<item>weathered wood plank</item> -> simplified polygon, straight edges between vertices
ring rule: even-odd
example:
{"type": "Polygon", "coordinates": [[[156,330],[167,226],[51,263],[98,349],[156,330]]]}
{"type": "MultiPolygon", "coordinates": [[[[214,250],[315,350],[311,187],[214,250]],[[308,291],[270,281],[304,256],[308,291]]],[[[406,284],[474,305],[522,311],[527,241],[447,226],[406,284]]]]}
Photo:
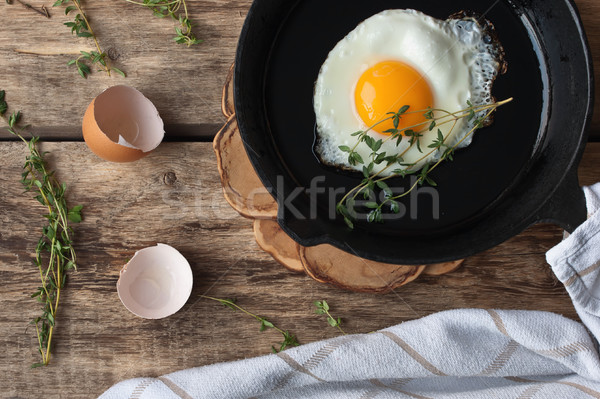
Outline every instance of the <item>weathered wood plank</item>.
{"type": "MultiPolygon", "coordinates": [[[[313,314],[312,301],[327,299],[336,315],[342,317],[348,332],[367,332],[443,310],[466,307],[546,310],[577,318],[566,291],[550,275],[543,253],[561,240],[561,230],[551,225],[536,226],[496,248],[468,259],[457,272],[441,277],[424,277],[389,294],[379,296],[341,291],[288,271],[259,249],[254,240],[251,221],[236,215],[223,198],[210,143],[164,143],[151,155],[133,164],[115,164],[104,162],[91,154],[83,143],[44,143],[44,150],[50,150],[61,178],[69,184],[69,194],[74,203],[84,204],[85,220],[77,227],[77,245],[80,267],[70,278],[61,307],[53,361],[48,368],[29,370],[28,366],[36,360],[35,332],[27,327],[28,320],[37,314],[37,305],[28,295],[38,284],[31,256],[42,221],[42,211],[28,195],[23,193],[18,181],[25,151],[20,143],[0,143],[0,157],[3,161],[0,203],[0,301],[0,371],[4,396],[21,398],[38,397],[42,388],[45,397],[90,398],[122,379],[140,376],[154,376],[184,368],[266,354],[279,337],[271,331],[259,334],[257,323],[218,304],[197,298],[199,294],[238,298],[240,304],[292,331],[305,343],[337,335],[323,318],[313,314]],[[115,286],[120,268],[136,250],[157,242],[169,243],[179,249],[191,262],[195,278],[192,298],[180,313],[163,320],[143,320],[132,315],[120,304],[115,286]]],[[[600,180],[600,144],[589,144],[581,168],[582,185],[600,180]]]]}
{"type": "MultiPolygon", "coordinates": [[[[205,39],[204,43],[189,48],[173,43],[175,22],[168,18],[162,19],[153,17],[151,11],[123,0],[85,1],[85,7],[102,46],[115,59],[114,64],[128,73],[126,80],[118,76],[110,77],[98,72],[84,80],[78,76],[75,69],[65,64],[82,50],[89,51],[94,47],[90,40],[73,37],[64,23],[73,17],[64,15],[64,7],[50,8],[53,18],[47,19],[24,8],[17,3],[8,6],[3,0],[0,4],[0,69],[2,73],[1,88],[6,90],[13,105],[23,110],[29,123],[37,127],[40,134],[44,137],[81,139],[80,125],[85,110],[92,99],[108,86],[122,83],[136,87],[155,103],[167,126],[167,134],[187,138],[194,136],[194,127],[210,127],[209,131],[202,128],[196,133],[200,136],[214,135],[224,120],[220,110],[221,88],[233,60],[238,37],[251,0],[222,1],[218,0],[187,0],[190,16],[196,24],[195,31],[198,38],[205,39]]],[[[54,1],[28,0],[30,4],[37,6],[45,4],[49,7],[54,1]]],[[[0,137],[7,137],[5,132],[0,132],[0,137]]]]}
{"type": "MultiPolygon", "coordinates": [[[[149,97],[156,105],[167,126],[167,140],[197,137],[201,138],[213,135],[223,120],[219,107],[223,82],[234,57],[237,39],[252,0],[188,0],[191,17],[197,24],[195,31],[206,42],[189,48],[172,44],[173,22],[168,19],[154,18],[149,11],[121,0],[86,2],[86,9],[103,46],[115,59],[115,65],[129,73],[127,80],[117,77],[109,78],[98,72],[84,82],[66,62],[81,50],[91,50],[91,41],[73,37],[63,23],[70,20],[60,8],[50,9],[53,18],[47,19],[17,4],[0,3],[0,69],[2,73],[1,87],[8,91],[12,104],[23,109],[28,120],[44,138],[77,140],[81,138],[80,125],[85,109],[92,98],[111,85],[123,83],[136,87],[149,97]]],[[[593,53],[595,65],[600,65],[600,4],[595,0],[577,0],[593,53]]],[[[597,103],[591,134],[595,140],[600,140],[600,99],[597,103]]],[[[600,94],[600,67],[596,67],[596,92],[600,94]]],[[[51,5],[52,1],[28,0],[34,6],[51,5]]],[[[0,140],[9,138],[4,132],[0,132],[0,140]]]]}

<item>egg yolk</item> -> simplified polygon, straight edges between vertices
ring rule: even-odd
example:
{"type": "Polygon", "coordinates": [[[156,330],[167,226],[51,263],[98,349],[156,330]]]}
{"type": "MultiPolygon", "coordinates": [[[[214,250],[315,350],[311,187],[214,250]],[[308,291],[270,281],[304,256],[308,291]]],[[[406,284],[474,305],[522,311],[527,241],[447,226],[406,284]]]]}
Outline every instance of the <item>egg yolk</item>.
{"type": "MultiPolygon", "coordinates": [[[[426,128],[424,112],[409,113],[415,111],[421,111],[433,106],[433,96],[432,91],[425,77],[411,66],[398,61],[386,61],[378,63],[364,72],[359,79],[355,91],[355,104],[359,115],[367,126],[372,126],[386,117],[388,112],[397,112],[405,105],[409,105],[408,114],[402,116],[399,122],[398,130],[409,128],[416,131],[426,128]],[[412,127],[421,123],[424,125],[412,127]]],[[[376,126],[373,130],[383,134],[387,130],[395,128],[391,119],[376,126]]]]}

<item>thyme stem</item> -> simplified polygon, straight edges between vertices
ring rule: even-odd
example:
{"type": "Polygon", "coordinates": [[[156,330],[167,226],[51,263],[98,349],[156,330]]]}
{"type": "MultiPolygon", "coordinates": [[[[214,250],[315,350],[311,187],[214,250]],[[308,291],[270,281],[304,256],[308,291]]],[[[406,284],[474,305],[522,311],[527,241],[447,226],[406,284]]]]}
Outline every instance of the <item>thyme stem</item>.
{"type": "Polygon", "coordinates": [[[359,184],[347,192],[337,204],[335,209],[343,216],[346,223],[350,228],[354,226],[352,222],[354,209],[354,202],[360,193],[364,192],[365,197],[371,197],[375,186],[379,187],[385,194],[385,199],[380,203],[371,201],[365,205],[370,211],[367,218],[369,222],[375,221],[382,222],[382,209],[384,205],[389,204],[393,212],[399,212],[399,206],[396,200],[406,196],[418,186],[426,182],[432,185],[436,185],[428,175],[447,159],[451,159],[455,150],[483,124],[497,108],[514,100],[510,98],[499,102],[475,106],[468,102],[469,107],[458,111],[452,112],[442,109],[429,108],[425,110],[406,112],[409,106],[404,106],[397,113],[391,112],[386,117],[364,131],[353,133],[352,137],[358,135],[357,143],[351,148],[347,146],[339,146],[340,150],[348,153],[348,160],[351,165],[363,164],[363,172],[365,179],[359,184]],[[409,164],[404,163],[403,157],[415,144],[421,153],[420,138],[425,132],[447,124],[453,124],[445,135],[439,128],[437,132],[438,136],[428,148],[433,148],[415,161],[409,164]],[[395,196],[385,181],[394,177],[416,173],[418,165],[422,170],[418,178],[407,191],[395,196]],[[474,125],[459,141],[452,146],[446,145],[446,141],[456,127],[459,120],[465,118],[471,120],[481,113],[486,115],[475,120],[474,125]],[[378,152],[383,143],[396,138],[399,144],[403,136],[410,137],[410,143],[402,152],[391,156],[384,152],[378,152]],[[367,134],[377,125],[391,119],[394,123],[394,128],[384,131],[390,135],[386,139],[375,140],[367,134]],[[426,120],[412,126],[399,128],[399,121],[403,114],[424,113],[426,120]],[[372,151],[370,157],[371,162],[365,166],[362,158],[356,151],[359,144],[364,142],[372,151]],[[441,150],[447,148],[433,165],[419,165],[437,151],[441,150]],[[388,176],[378,177],[384,172],[390,169],[394,164],[399,164],[405,168],[395,170],[388,176]],[[374,165],[379,164],[384,161],[388,163],[378,171],[373,173],[374,165]],[[415,133],[412,129],[427,126],[430,126],[415,133]],[[436,112],[443,112],[443,116],[435,116],[436,112]]]}
{"type": "MultiPolygon", "coordinates": [[[[92,36],[91,36],[94,42],[96,47],[99,54],[105,54],[100,47],[98,40],[87,17],[82,8],[80,4],[80,0],[72,0],[82,17],[85,22],[87,29],[92,36]]],[[[108,76],[111,76],[111,71],[106,62],[102,64],[108,76]]]]}
{"type": "Polygon", "coordinates": [[[323,314],[327,316],[327,321],[329,325],[338,329],[343,335],[347,335],[345,331],[341,327],[342,322],[341,318],[334,318],[329,311],[329,304],[324,300],[322,301],[315,301],[314,304],[316,308],[315,313],[318,314],[323,314]]]}
{"type": "Polygon", "coordinates": [[[67,27],[71,28],[71,32],[79,37],[90,38],[93,40],[96,50],[86,51],[80,51],[81,55],[78,58],[70,60],[67,64],[76,66],[79,75],[86,79],[92,71],[89,65],[100,64],[102,69],[110,77],[113,70],[125,78],[125,73],[119,69],[110,65],[108,59],[107,53],[102,50],[98,39],[87,16],[82,7],[82,0],[56,0],[52,7],[66,5],[65,12],[67,15],[73,11],[77,11],[73,21],[65,23],[67,27]],[[74,5],[68,5],[71,1],[74,5]]]}
{"type": "Polygon", "coordinates": [[[278,327],[266,319],[253,313],[248,311],[235,303],[235,300],[229,299],[222,299],[208,296],[204,295],[200,295],[200,297],[218,302],[225,306],[230,308],[234,310],[238,310],[258,320],[261,324],[260,331],[263,331],[267,328],[271,328],[282,334],[284,340],[280,344],[279,350],[272,346],[272,351],[275,353],[279,352],[283,350],[289,346],[298,346],[299,344],[295,336],[287,331],[284,330],[278,327]]]}
{"type": "Polygon", "coordinates": [[[27,131],[20,127],[21,112],[14,112],[7,117],[6,113],[8,106],[5,100],[5,92],[0,90],[0,116],[8,125],[7,131],[26,144],[29,151],[22,176],[21,182],[27,191],[35,190],[37,194],[35,197],[49,213],[45,216],[48,224],[43,228],[43,233],[37,244],[35,251],[35,262],[39,272],[41,285],[31,296],[42,303],[42,315],[30,322],[35,326],[41,362],[35,363],[32,367],[44,366],[50,362],[53,333],[55,329],[61,293],[66,281],[66,272],[70,269],[76,269],[76,258],[71,237],[72,228],[68,225],[67,219],[75,223],[81,220],[81,205],[69,209],[65,200],[66,185],[59,183],[53,171],[49,170],[44,157],[46,153],[39,151],[37,144],[39,137],[34,136],[29,140],[23,138],[27,131]],[[49,252],[46,268],[44,272],[42,252],[49,252]]]}
{"type": "Polygon", "coordinates": [[[189,18],[188,8],[185,0],[145,0],[141,1],[131,0],[123,0],[129,3],[145,7],[151,9],[156,16],[161,17],[169,16],[178,21],[179,25],[175,27],[176,35],[173,39],[176,43],[185,44],[189,47],[195,44],[201,43],[203,41],[196,38],[192,31],[193,24],[189,18]],[[178,15],[178,11],[183,7],[183,15],[178,15]]]}

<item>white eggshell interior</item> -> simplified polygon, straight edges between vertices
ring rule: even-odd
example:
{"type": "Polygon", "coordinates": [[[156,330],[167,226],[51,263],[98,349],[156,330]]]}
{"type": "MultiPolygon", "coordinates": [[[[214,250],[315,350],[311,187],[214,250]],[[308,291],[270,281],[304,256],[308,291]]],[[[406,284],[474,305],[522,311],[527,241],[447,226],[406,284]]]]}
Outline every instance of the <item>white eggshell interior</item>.
{"type": "Polygon", "coordinates": [[[133,257],[125,266],[117,283],[117,289],[119,297],[126,308],[138,316],[149,319],[164,318],[177,312],[187,301],[191,293],[193,282],[193,275],[188,261],[174,248],[168,245],[160,243],[153,247],[145,248],[135,253],[133,257]]]}
{"type": "Polygon", "coordinates": [[[112,141],[124,146],[148,152],[156,148],[164,138],[164,124],[154,104],[136,89],[128,86],[118,85],[109,88],[96,97],[94,105],[94,117],[101,131],[112,141]]]}

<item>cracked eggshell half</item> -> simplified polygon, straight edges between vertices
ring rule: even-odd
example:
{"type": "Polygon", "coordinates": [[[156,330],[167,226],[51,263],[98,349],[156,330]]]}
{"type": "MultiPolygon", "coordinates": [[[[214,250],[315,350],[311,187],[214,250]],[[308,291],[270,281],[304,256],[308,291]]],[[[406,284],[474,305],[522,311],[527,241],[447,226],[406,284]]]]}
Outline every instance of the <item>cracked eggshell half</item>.
{"type": "Polygon", "coordinates": [[[118,85],[107,89],[96,97],[89,105],[84,115],[82,126],[83,136],[86,143],[91,150],[102,159],[114,162],[130,162],[140,159],[156,148],[161,142],[164,136],[164,124],[156,108],[151,101],[135,88],[123,85],[118,85]]]}
{"type": "Polygon", "coordinates": [[[172,315],[182,308],[187,301],[191,293],[193,284],[193,276],[191,268],[188,262],[179,251],[168,245],[159,243],[155,246],[142,249],[136,252],[132,259],[124,266],[120,273],[120,277],[117,283],[117,291],[120,299],[126,308],[137,316],[148,319],[159,319],[172,315]]]}

